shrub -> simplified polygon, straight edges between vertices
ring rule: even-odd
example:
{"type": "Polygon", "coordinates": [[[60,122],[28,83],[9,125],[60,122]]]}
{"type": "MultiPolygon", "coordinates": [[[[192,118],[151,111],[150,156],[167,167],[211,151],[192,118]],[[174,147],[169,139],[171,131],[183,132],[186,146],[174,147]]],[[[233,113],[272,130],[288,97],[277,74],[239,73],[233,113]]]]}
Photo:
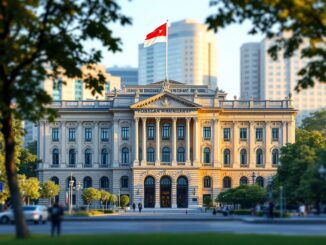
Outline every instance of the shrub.
{"type": "Polygon", "coordinates": [[[128,196],[126,195],[122,195],[120,199],[120,203],[121,207],[127,207],[129,204],[130,200],[128,196]]]}

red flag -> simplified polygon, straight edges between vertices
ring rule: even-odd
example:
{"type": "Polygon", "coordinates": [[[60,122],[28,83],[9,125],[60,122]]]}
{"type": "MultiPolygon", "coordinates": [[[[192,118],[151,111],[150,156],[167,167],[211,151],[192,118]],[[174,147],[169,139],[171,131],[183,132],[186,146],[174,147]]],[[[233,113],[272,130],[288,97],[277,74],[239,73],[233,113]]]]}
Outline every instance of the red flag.
{"type": "Polygon", "coordinates": [[[164,23],[164,24],[155,29],[154,31],[148,34],[147,34],[146,38],[144,42],[144,47],[148,47],[154,44],[154,43],[161,42],[167,42],[167,23],[164,23]]]}

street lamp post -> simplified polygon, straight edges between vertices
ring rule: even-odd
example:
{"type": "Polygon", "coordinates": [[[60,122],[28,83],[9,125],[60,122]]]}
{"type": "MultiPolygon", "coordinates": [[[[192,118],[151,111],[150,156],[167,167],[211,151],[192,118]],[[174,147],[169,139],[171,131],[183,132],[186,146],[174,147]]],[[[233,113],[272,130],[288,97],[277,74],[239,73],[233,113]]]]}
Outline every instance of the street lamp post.
{"type": "Polygon", "coordinates": [[[120,198],[121,192],[120,194],[120,189],[119,187],[118,198],[118,208],[120,208],[120,198]]]}
{"type": "Polygon", "coordinates": [[[255,180],[256,176],[255,172],[253,172],[251,178],[252,176],[252,185],[256,184],[255,183],[255,180]]]}
{"type": "Polygon", "coordinates": [[[280,186],[280,218],[284,217],[283,216],[283,186],[280,186]]]}
{"type": "MultiPolygon", "coordinates": [[[[321,180],[322,178],[325,182],[326,180],[326,170],[324,166],[325,165],[321,165],[318,170],[318,173],[320,174],[321,180]]],[[[318,206],[319,204],[319,206],[317,210],[318,210],[318,215],[320,214],[321,204],[321,195],[319,201],[318,206]]]]}
{"type": "Polygon", "coordinates": [[[72,191],[74,183],[74,180],[72,180],[72,177],[69,182],[69,213],[71,216],[72,210],[72,191]]]}
{"type": "Polygon", "coordinates": [[[81,184],[79,180],[77,183],[76,189],[77,191],[77,206],[76,204],[78,210],[79,206],[79,192],[81,188],[81,184]]]}

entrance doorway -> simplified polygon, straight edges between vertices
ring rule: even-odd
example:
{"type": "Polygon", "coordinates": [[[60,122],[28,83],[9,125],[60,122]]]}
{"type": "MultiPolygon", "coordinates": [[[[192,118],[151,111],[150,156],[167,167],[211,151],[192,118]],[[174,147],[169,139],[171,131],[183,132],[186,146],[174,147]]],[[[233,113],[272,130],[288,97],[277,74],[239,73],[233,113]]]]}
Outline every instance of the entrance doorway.
{"type": "Polygon", "coordinates": [[[171,208],[171,181],[170,177],[166,176],[165,176],[161,178],[160,185],[160,204],[161,208],[171,208]]]}
{"type": "Polygon", "coordinates": [[[144,185],[144,208],[154,208],[155,206],[155,180],[153,177],[149,176],[145,178],[144,185]]]}
{"type": "Polygon", "coordinates": [[[188,181],[186,177],[182,176],[178,178],[177,183],[177,207],[180,208],[187,208],[188,206],[188,181]]]}

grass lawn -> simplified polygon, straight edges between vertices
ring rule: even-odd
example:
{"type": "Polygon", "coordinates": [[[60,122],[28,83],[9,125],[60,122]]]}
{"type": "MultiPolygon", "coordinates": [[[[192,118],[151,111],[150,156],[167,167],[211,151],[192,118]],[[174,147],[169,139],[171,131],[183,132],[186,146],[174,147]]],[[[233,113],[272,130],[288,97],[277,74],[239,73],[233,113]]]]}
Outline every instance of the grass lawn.
{"type": "Polygon", "coordinates": [[[146,244],[155,245],[165,244],[172,245],[200,245],[221,244],[225,245],[234,244],[245,245],[243,244],[258,245],[287,245],[291,244],[300,245],[307,244],[311,245],[326,244],[326,237],[308,237],[262,235],[248,235],[226,234],[213,234],[157,234],[135,235],[130,234],[126,235],[69,235],[58,238],[51,238],[47,236],[35,236],[26,240],[16,240],[11,236],[4,236],[0,235],[0,244],[4,245],[8,244],[12,245],[16,244],[29,245],[60,245],[71,244],[82,245],[86,244],[99,245],[103,244],[118,245],[127,245],[136,244],[142,245],[146,244]]]}

